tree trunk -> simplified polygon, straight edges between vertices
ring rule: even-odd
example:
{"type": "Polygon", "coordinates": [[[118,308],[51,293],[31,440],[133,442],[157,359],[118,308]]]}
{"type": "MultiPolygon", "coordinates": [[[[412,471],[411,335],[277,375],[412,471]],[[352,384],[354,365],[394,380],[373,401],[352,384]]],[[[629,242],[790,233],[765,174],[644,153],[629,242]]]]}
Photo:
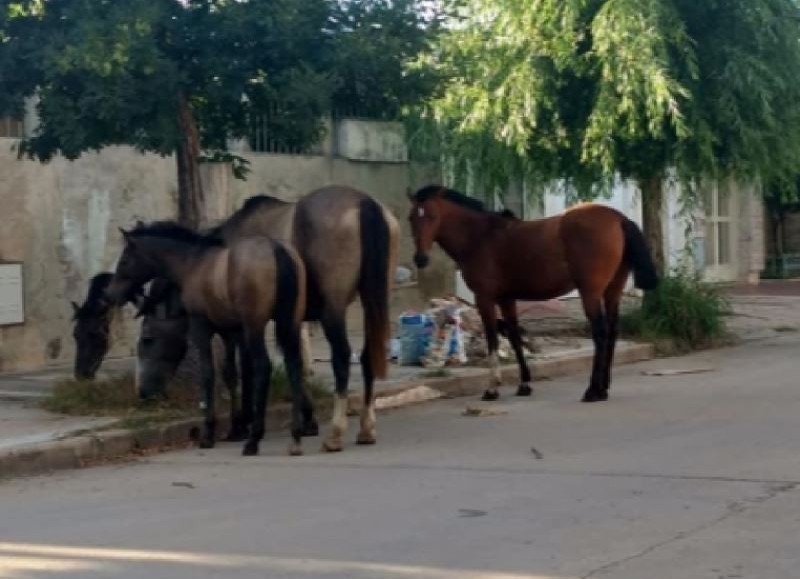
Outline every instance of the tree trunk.
{"type": "Polygon", "coordinates": [[[182,136],[176,155],[178,178],[178,219],[181,224],[196,229],[201,227],[205,221],[205,200],[199,168],[200,146],[199,134],[194,116],[189,103],[185,95],[181,94],[179,100],[178,118],[182,136]]]}
{"type": "Polygon", "coordinates": [[[663,200],[663,180],[661,176],[656,176],[640,180],[639,185],[642,196],[643,218],[643,231],[648,243],[658,275],[663,276],[666,272],[666,266],[664,252],[664,237],[662,216],[663,200]]]}

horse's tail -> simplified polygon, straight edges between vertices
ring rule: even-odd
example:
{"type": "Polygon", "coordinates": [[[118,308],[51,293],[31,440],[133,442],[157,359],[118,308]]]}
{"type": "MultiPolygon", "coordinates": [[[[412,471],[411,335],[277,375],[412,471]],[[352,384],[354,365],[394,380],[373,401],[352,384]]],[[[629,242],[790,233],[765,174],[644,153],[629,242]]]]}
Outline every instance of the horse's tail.
{"type": "Polygon", "coordinates": [[[364,312],[365,334],[365,356],[369,359],[374,377],[383,378],[387,375],[387,343],[390,337],[389,308],[389,270],[392,257],[392,243],[390,227],[384,215],[382,206],[371,198],[366,197],[361,200],[359,208],[361,251],[361,264],[358,288],[364,312]]]}
{"type": "Polygon", "coordinates": [[[638,225],[625,217],[622,223],[625,242],[624,257],[633,272],[635,286],[640,289],[647,290],[655,289],[658,283],[658,275],[644,235],[638,225]]]}
{"type": "Polygon", "coordinates": [[[302,262],[296,252],[277,240],[274,244],[274,253],[276,265],[276,280],[275,301],[273,309],[276,326],[276,339],[285,356],[299,356],[300,327],[305,313],[305,269],[302,262]]]}

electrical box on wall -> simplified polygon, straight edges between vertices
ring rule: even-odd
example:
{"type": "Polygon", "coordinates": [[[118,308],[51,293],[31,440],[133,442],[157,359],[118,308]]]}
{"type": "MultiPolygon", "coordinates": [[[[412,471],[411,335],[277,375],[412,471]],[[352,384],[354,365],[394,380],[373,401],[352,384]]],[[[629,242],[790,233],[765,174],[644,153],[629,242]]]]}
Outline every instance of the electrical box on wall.
{"type": "Polygon", "coordinates": [[[0,326],[5,326],[23,324],[25,320],[24,311],[24,295],[23,286],[22,263],[16,262],[0,262],[0,326]]]}

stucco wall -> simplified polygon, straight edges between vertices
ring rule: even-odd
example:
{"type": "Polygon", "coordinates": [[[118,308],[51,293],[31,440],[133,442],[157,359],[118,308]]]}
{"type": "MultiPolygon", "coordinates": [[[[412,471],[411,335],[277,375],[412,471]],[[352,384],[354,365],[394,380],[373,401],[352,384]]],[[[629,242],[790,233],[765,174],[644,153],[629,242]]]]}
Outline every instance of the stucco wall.
{"type": "MultiPolygon", "coordinates": [[[[70,360],[73,354],[70,322],[72,311],[69,300],[82,301],[90,276],[112,267],[120,251],[120,237],[117,226],[128,226],[137,218],[164,218],[174,214],[175,200],[174,164],[171,160],[149,155],[145,156],[126,148],[110,148],[101,154],[89,154],[75,162],[57,159],[46,165],[17,158],[11,147],[14,141],[0,138],[0,204],[4,218],[0,233],[0,260],[23,261],[25,320],[24,325],[0,328],[0,370],[33,368],[70,360]]],[[[127,355],[133,350],[132,322],[128,316],[116,325],[113,355],[127,355]]]]}
{"type": "MultiPolygon", "coordinates": [[[[174,159],[140,154],[127,147],[112,147],[72,162],[58,158],[47,164],[17,159],[12,139],[0,139],[0,204],[5,218],[0,231],[0,260],[24,261],[25,325],[0,327],[0,371],[30,369],[71,362],[74,354],[69,300],[83,300],[89,278],[97,272],[112,269],[122,247],[118,227],[129,227],[137,219],[149,220],[175,217],[176,184],[174,159]]],[[[358,162],[328,155],[303,157],[287,155],[244,153],[251,161],[252,172],[246,182],[234,179],[225,165],[204,167],[210,219],[227,217],[248,196],[262,192],[293,200],[316,188],[330,184],[351,185],[373,195],[395,212],[403,228],[400,264],[410,266],[413,247],[407,228],[407,190],[439,180],[437,169],[394,162],[358,162]]],[[[422,304],[425,297],[452,291],[452,268],[440,254],[419,284],[395,291],[392,302],[395,310],[422,304]]],[[[132,355],[138,326],[127,313],[116,325],[111,356],[132,355]]]]}

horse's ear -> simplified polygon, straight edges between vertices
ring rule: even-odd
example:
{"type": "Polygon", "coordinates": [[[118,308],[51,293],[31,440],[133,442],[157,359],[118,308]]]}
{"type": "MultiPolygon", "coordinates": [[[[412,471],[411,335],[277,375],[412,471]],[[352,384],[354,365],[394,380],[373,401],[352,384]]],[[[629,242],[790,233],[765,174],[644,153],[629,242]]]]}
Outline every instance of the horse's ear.
{"type": "Polygon", "coordinates": [[[131,231],[127,231],[120,227],[119,229],[123,237],[126,246],[135,246],[134,242],[135,238],[134,237],[131,233],[131,231]]]}

